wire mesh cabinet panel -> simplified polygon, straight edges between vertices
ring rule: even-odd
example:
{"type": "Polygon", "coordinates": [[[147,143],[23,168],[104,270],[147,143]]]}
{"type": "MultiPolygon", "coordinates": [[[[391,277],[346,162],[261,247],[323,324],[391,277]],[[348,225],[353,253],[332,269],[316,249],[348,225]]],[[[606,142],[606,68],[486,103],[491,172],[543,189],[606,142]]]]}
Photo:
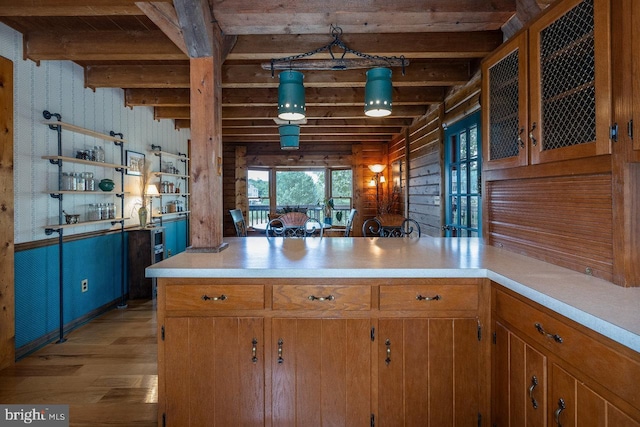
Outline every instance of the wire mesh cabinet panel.
{"type": "Polygon", "coordinates": [[[484,155],[484,169],[491,169],[507,167],[524,166],[528,161],[528,147],[526,134],[528,121],[528,81],[527,58],[527,33],[523,32],[506,43],[488,59],[483,64],[483,87],[482,91],[483,101],[483,125],[484,155]]]}
{"type": "Polygon", "coordinates": [[[568,0],[560,3],[534,23],[529,29],[530,47],[530,120],[528,132],[532,164],[606,154],[610,154],[610,143],[609,128],[611,123],[610,42],[610,6],[608,0],[568,0]]]}

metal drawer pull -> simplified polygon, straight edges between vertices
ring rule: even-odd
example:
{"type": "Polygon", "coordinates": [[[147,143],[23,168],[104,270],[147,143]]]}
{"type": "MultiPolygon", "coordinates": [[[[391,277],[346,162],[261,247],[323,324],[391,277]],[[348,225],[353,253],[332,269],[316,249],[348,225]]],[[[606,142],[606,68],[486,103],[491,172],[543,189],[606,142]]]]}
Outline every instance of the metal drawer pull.
{"type": "Polygon", "coordinates": [[[201,299],[205,301],[209,300],[216,301],[223,301],[227,299],[227,296],[223,294],[217,297],[210,297],[206,294],[202,296],[201,299]]]}
{"type": "Polygon", "coordinates": [[[520,148],[525,148],[525,144],[522,138],[522,134],[525,132],[525,128],[523,127],[521,127],[519,131],[517,140],[520,148]]]}
{"type": "Polygon", "coordinates": [[[535,327],[540,334],[544,335],[548,338],[552,339],[558,343],[563,343],[563,341],[562,337],[557,334],[551,334],[545,331],[543,327],[540,323],[535,323],[535,327]]]}
{"type": "Polygon", "coordinates": [[[387,339],[385,340],[386,350],[386,354],[387,356],[385,360],[385,364],[388,365],[390,364],[391,360],[391,343],[389,339],[387,339]]]}
{"type": "Polygon", "coordinates": [[[533,146],[535,146],[537,145],[537,141],[535,137],[534,136],[533,132],[536,130],[537,126],[536,122],[533,122],[532,126],[529,132],[529,137],[533,146]]]}
{"type": "Polygon", "coordinates": [[[424,296],[419,294],[419,295],[416,296],[416,300],[421,301],[430,301],[434,300],[436,301],[442,299],[442,298],[440,295],[436,294],[436,295],[432,297],[424,296]]]}
{"type": "Polygon", "coordinates": [[[555,413],[554,411],[555,421],[558,427],[562,427],[562,425],[560,421],[560,416],[564,409],[566,409],[565,401],[561,398],[560,398],[558,402],[558,409],[556,409],[555,413]]]}
{"type": "Polygon", "coordinates": [[[538,384],[537,376],[533,375],[531,379],[531,385],[529,388],[529,397],[531,401],[533,409],[537,409],[538,405],[536,400],[533,395],[534,390],[538,384]]]}
{"type": "Polygon", "coordinates": [[[313,301],[317,300],[318,301],[331,301],[335,300],[335,296],[333,295],[329,295],[326,297],[317,297],[313,295],[309,295],[308,298],[309,300],[313,301]]]}
{"type": "Polygon", "coordinates": [[[277,362],[278,364],[282,364],[284,361],[283,356],[282,358],[283,348],[283,339],[280,338],[278,341],[278,357],[277,362]]]}
{"type": "Polygon", "coordinates": [[[258,359],[257,356],[257,344],[258,342],[256,338],[253,338],[252,343],[252,361],[253,363],[257,363],[258,359]]]}

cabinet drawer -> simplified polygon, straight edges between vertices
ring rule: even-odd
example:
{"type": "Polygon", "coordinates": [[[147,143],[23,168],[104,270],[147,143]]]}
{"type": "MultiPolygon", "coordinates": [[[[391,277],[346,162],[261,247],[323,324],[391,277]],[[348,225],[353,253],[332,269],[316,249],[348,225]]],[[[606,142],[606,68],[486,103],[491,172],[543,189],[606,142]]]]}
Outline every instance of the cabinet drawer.
{"type": "Polygon", "coordinates": [[[640,395],[637,391],[637,386],[640,382],[640,355],[632,359],[617,351],[621,346],[603,337],[607,343],[591,337],[561,320],[562,316],[555,317],[540,311],[535,307],[498,290],[495,295],[495,308],[497,317],[504,320],[523,333],[532,343],[537,343],[593,379],[598,383],[640,409],[640,395]]]}
{"type": "Polygon", "coordinates": [[[177,310],[259,310],[264,308],[264,285],[186,285],[175,284],[166,286],[166,311],[177,310]]]}
{"type": "Polygon", "coordinates": [[[300,309],[309,310],[370,310],[371,306],[371,286],[365,286],[299,285],[275,285],[273,288],[273,310],[296,310],[300,309]]]}
{"type": "Polygon", "coordinates": [[[448,310],[478,310],[478,285],[382,285],[380,288],[380,310],[417,310],[428,311],[435,310],[439,311],[448,310]]]}

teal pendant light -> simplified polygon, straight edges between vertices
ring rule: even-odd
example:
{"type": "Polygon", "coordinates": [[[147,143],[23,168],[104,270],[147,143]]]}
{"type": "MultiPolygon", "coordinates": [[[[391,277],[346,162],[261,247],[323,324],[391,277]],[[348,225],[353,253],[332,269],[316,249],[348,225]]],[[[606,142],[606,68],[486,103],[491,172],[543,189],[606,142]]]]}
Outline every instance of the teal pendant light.
{"type": "Polygon", "coordinates": [[[301,72],[292,70],[285,70],[279,74],[280,82],[278,92],[278,118],[285,120],[292,121],[304,119],[306,115],[305,96],[303,82],[304,75],[301,72]]]}
{"type": "Polygon", "coordinates": [[[392,111],[392,83],[391,79],[392,73],[391,69],[382,67],[369,69],[366,73],[367,78],[365,88],[365,104],[364,109],[365,115],[372,117],[382,117],[390,115],[392,111]]]}
{"type": "Polygon", "coordinates": [[[288,124],[279,126],[280,146],[282,150],[294,150],[299,149],[299,145],[300,127],[297,125],[288,124]]]}

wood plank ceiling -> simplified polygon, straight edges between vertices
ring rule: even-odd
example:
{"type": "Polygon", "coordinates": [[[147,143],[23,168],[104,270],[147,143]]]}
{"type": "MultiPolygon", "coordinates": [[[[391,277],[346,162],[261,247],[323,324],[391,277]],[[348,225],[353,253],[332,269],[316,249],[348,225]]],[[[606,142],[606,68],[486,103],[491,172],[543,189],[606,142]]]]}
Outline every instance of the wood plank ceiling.
{"type": "MultiPolygon", "coordinates": [[[[400,69],[393,69],[393,115],[380,119],[367,118],[363,113],[365,70],[325,71],[304,71],[308,122],[301,129],[301,143],[386,141],[425,113],[431,104],[442,102],[450,87],[466,83],[478,69],[479,61],[503,41],[502,27],[513,17],[520,3],[537,3],[531,0],[402,0],[373,2],[369,0],[209,0],[214,19],[231,43],[223,67],[223,142],[278,142],[276,111],[278,78],[262,68],[261,62],[314,50],[332,41],[331,24],[339,26],[343,32],[342,41],[351,49],[373,55],[392,56],[404,55],[410,62],[403,77],[400,69]]],[[[34,61],[53,60],[71,60],[85,68],[85,85],[90,88],[118,87],[124,89],[126,106],[152,106],[158,120],[174,120],[177,128],[189,128],[189,64],[173,4],[169,2],[144,3],[133,0],[0,0],[0,21],[24,34],[24,57],[34,61]]],[[[326,52],[313,58],[328,58],[326,52]]]]}

